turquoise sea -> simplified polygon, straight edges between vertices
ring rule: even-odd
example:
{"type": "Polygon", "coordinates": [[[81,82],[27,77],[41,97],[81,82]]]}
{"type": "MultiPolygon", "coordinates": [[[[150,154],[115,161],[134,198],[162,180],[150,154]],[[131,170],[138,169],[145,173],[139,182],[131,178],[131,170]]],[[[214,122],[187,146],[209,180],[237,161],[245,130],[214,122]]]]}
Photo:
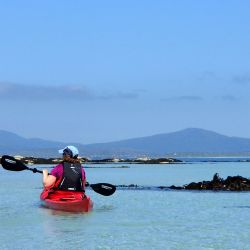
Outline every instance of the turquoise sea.
{"type": "MultiPolygon", "coordinates": [[[[189,250],[216,249],[225,250],[234,249],[245,250],[250,249],[250,222],[249,218],[250,210],[250,192],[165,191],[145,190],[133,190],[119,189],[112,196],[106,197],[88,189],[87,193],[91,196],[94,202],[94,208],[92,212],[85,214],[73,214],[54,211],[40,207],[39,197],[42,187],[40,174],[28,171],[16,172],[7,171],[0,168],[0,250],[11,249],[87,249],[122,249],[156,249],[189,250]]],[[[250,162],[198,162],[190,164],[134,165],[129,163],[128,168],[119,168],[120,164],[112,165],[91,165],[90,168],[86,168],[87,178],[90,183],[106,182],[118,185],[138,184],[143,186],[176,185],[183,185],[193,181],[211,180],[216,171],[223,179],[230,175],[240,175],[250,178],[250,162]]],[[[35,167],[39,168],[48,167],[40,165],[35,167]]]]}

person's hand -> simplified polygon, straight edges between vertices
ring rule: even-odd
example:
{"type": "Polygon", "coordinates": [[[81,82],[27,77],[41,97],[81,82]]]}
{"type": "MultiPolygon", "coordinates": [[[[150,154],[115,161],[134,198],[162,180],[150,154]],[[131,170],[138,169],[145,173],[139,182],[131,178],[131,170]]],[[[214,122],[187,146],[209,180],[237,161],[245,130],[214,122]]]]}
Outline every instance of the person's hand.
{"type": "Polygon", "coordinates": [[[48,174],[48,170],[47,169],[43,169],[43,175],[47,176],[48,174]]]}

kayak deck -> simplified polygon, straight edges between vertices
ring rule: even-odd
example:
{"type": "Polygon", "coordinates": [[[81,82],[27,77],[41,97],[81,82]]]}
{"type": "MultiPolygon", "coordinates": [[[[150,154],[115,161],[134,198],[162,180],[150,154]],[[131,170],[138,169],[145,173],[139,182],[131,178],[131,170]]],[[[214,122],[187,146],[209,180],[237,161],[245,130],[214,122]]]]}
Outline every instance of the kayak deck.
{"type": "Polygon", "coordinates": [[[45,190],[44,192],[42,192],[40,197],[41,199],[42,206],[50,209],[63,211],[72,212],[87,212],[91,211],[93,207],[93,203],[89,196],[84,195],[81,193],[76,194],[78,193],[61,192],[63,191],[53,193],[48,195],[45,199],[44,194],[45,190]]]}

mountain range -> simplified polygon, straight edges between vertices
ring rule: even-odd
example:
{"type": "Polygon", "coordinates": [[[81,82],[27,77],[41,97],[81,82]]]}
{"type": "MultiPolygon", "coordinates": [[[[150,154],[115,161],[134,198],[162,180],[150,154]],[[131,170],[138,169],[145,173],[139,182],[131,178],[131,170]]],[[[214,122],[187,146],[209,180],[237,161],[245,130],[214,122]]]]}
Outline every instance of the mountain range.
{"type": "Polygon", "coordinates": [[[58,157],[58,149],[65,147],[67,145],[74,145],[79,148],[80,154],[82,156],[93,158],[109,158],[107,157],[131,158],[143,156],[159,157],[160,156],[168,156],[207,155],[250,155],[250,139],[246,138],[232,137],[219,134],[215,132],[197,128],[188,128],[176,132],[160,134],[150,136],[110,142],[104,143],[86,144],[74,143],[72,142],[66,143],[55,141],[45,140],[38,138],[33,138],[29,139],[8,131],[0,130],[0,155],[7,154],[40,157],[58,157]]]}

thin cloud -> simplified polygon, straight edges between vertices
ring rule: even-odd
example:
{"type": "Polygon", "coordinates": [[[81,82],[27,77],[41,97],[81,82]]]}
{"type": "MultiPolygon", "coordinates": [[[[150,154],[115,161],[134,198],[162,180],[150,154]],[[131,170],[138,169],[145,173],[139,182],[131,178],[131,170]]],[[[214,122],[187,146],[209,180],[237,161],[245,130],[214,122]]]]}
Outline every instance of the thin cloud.
{"type": "Polygon", "coordinates": [[[125,99],[135,99],[139,97],[139,94],[138,93],[134,93],[130,92],[131,93],[127,92],[128,93],[124,92],[118,92],[117,95],[118,98],[125,99]]]}
{"type": "Polygon", "coordinates": [[[89,100],[101,100],[122,99],[133,99],[138,98],[139,94],[132,92],[116,92],[105,94],[100,94],[96,92],[85,86],[79,85],[70,85],[54,86],[30,85],[10,83],[2,82],[0,85],[0,99],[17,100],[35,100],[39,101],[44,100],[56,100],[66,98],[68,99],[84,101],[89,100]]]}
{"type": "Polygon", "coordinates": [[[215,72],[211,71],[204,71],[204,72],[200,74],[197,78],[198,81],[201,82],[212,82],[221,80],[221,79],[215,72]]]}
{"type": "Polygon", "coordinates": [[[246,75],[248,74],[244,75],[240,75],[234,76],[232,78],[232,82],[235,84],[243,85],[250,84],[250,75],[246,75]]]}
{"type": "Polygon", "coordinates": [[[189,95],[183,95],[185,96],[180,96],[165,98],[162,99],[162,101],[182,101],[193,102],[197,102],[197,101],[199,102],[204,100],[203,98],[199,96],[189,95]]]}
{"type": "Polygon", "coordinates": [[[143,88],[138,88],[133,90],[135,91],[133,92],[144,93],[148,93],[148,90],[143,88]]]}
{"type": "Polygon", "coordinates": [[[220,99],[224,101],[229,101],[233,102],[238,100],[238,98],[234,96],[230,95],[223,95],[225,96],[221,96],[220,99]]]}
{"type": "Polygon", "coordinates": [[[7,83],[0,83],[0,97],[7,99],[22,99],[27,100],[25,99],[44,100],[51,100],[63,98],[78,99],[91,99],[94,97],[90,90],[85,87],[81,86],[73,85],[55,86],[27,85],[23,84],[7,83]]]}
{"type": "Polygon", "coordinates": [[[140,96],[139,95],[138,93],[130,92],[132,93],[126,92],[118,92],[116,93],[111,93],[98,95],[97,99],[106,100],[123,99],[136,99],[140,96]]]}
{"type": "MultiPolygon", "coordinates": [[[[210,71],[206,71],[197,77],[197,80],[200,82],[205,82],[210,83],[210,84],[215,82],[219,83],[223,83],[228,82],[228,79],[224,77],[224,78],[218,75],[214,72],[210,71]]],[[[232,76],[229,77],[229,81],[235,84],[242,85],[250,84],[250,74],[246,73],[247,74],[240,74],[232,76]]]]}

